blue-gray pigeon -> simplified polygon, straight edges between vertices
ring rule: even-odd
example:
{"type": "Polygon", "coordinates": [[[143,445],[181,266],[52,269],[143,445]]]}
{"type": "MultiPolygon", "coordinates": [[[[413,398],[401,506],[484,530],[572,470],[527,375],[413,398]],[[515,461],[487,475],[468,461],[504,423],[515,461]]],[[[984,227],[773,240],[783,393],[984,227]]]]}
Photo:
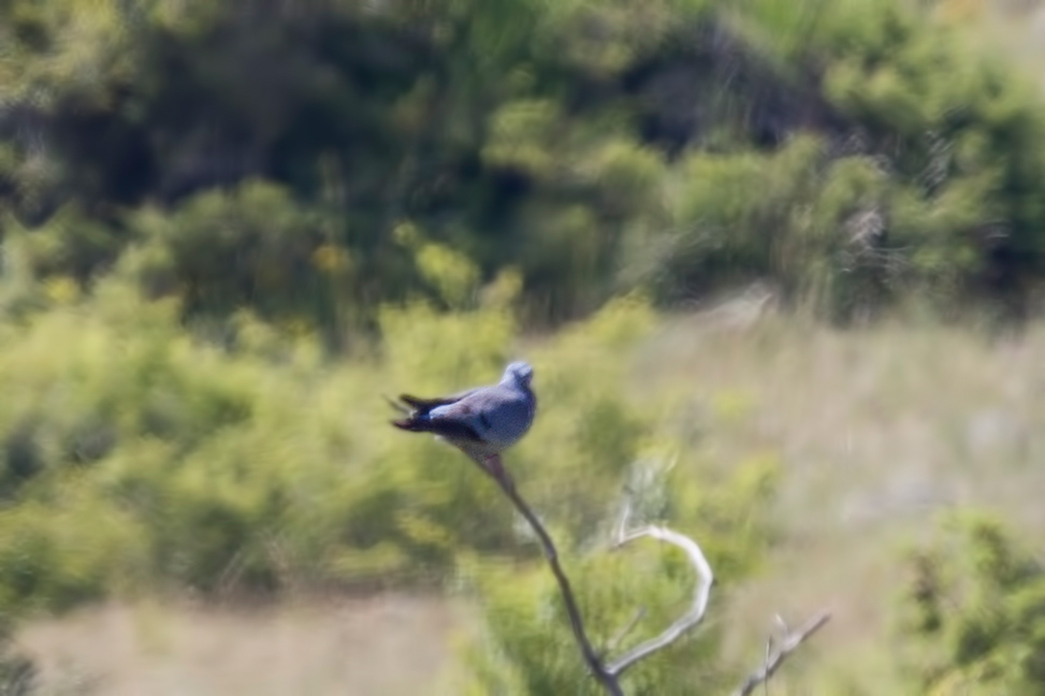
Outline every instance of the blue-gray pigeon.
{"type": "Polygon", "coordinates": [[[514,362],[508,365],[499,384],[475,388],[458,394],[437,398],[421,398],[405,394],[399,398],[411,407],[406,418],[391,422],[398,428],[409,431],[433,433],[461,450],[496,475],[504,476],[499,455],[519,440],[529,429],[536,413],[536,397],[530,386],[533,368],[525,362],[514,362]]]}

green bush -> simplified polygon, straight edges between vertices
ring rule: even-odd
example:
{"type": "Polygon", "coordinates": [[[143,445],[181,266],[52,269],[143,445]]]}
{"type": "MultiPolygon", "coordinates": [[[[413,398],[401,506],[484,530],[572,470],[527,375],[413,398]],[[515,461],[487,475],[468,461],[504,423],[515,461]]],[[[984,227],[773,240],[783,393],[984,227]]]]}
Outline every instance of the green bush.
{"type": "Polygon", "coordinates": [[[153,297],[177,292],[186,313],[228,315],[240,308],[249,308],[264,317],[278,319],[299,315],[321,325],[334,320],[322,314],[336,308],[335,293],[346,280],[348,253],[331,236],[330,224],[320,214],[300,207],[285,189],[266,182],[246,182],[231,192],[208,191],[187,200],[169,215],[148,208],[137,214],[132,224],[143,248],[134,250],[141,259],[133,266],[146,292],[153,297]]]}
{"type": "MultiPolygon", "coordinates": [[[[223,347],[197,341],[180,324],[177,304],[142,300],[134,284],[116,278],[102,282],[91,296],[57,304],[0,333],[0,387],[8,397],[0,411],[4,505],[0,519],[0,605],[12,610],[67,607],[83,600],[154,587],[191,588],[208,594],[236,591],[272,592],[285,587],[440,581],[461,559],[489,553],[528,557],[532,552],[517,542],[511,518],[489,482],[461,454],[430,438],[404,435],[387,425],[392,414],[380,394],[393,389],[433,394],[495,379],[514,354],[517,337],[508,288],[475,289],[486,303],[448,314],[420,301],[380,310],[381,355],[328,362],[314,334],[281,334],[249,314],[240,312],[223,347]]],[[[540,381],[541,415],[530,437],[512,453],[508,464],[539,507],[580,542],[598,528],[628,466],[652,445],[669,446],[674,436],[659,423],[668,403],[632,403],[624,388],[632,346],[652,329],[656,319],[643,301],[626,299],[530,353],[540,381]]]]}
{"type": "MultiPolygon", "coordinates": [[[[758,512],[772,491],[775,468],[772,461],[756,459],[741,464],[734,477],[713,487],[696,483],[702,478],[699,465],[677,466],[668,473],[648,459],[628,469],[633,473],[653,474],[653,487],[647,483],[638,510],[645,513],[631,518],[631,524],[663,523],[698,540],[717,576],[707,624],[626,672],[621,683],[629,694],[690,694],[695,685],[707,690],[725,690],[738,678],[719,652],[722,625],[716,618],[731,587],[754,568],[768,540],[764,517],[758,512]]],[[[596,694],[602,691],[588,673],[570,629],[557,584],[542,564],[521,568],[517,564],[485,562],[466,569],[465,578],[479,590],[485,629],[465,653],[472,669],[471,693],[530,694],[571,693],[596,694]]],[[[622,494],[603,499],[600,534],[588,529],[582,545],[573,546],[578,529],[555,518],[561,548],[571,549],[562,557],[590,636],[598,652],[616,657],[628,646],[655,636],[690,607],[695,580],[693,567],[678,549],[649,540],[609,554],[610,530],[618,522],[622,494]],[[641,608],[643,618],[618,646],[611,644],[641,608]]]]}
{"type": "Polygon", "coordinates": [[[1024,549],[996,518],[971,512],[949,517],[930,546],[910,554],[909,577],[899,620],[901,659],[920,690],[933,694],[1039,694],[1045,681],[1045,665],[1042,661],[1045,636],[1045,575],[1040,560],[1024,549]]]}

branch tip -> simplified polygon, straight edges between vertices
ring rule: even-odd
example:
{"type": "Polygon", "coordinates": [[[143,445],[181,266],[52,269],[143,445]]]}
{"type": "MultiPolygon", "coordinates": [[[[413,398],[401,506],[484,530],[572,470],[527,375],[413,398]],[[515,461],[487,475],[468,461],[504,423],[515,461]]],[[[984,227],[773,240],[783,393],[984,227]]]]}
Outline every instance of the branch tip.
{"type": "MultiPolygon", "coordinates": [[[[767,682],[775,673],[789,656],[804,642],[823,627],[831,618],[831,613],[827,611],[821,611],[795,631],[786,633],[778,649],[767,657],[765,663],[758,669],[751,673],[738,689],[734,692],[733,696],[749,696],[759,684],[767,682]]],[[[778,621],[783,624],[783,620],[777,615],[778,621]]]]}

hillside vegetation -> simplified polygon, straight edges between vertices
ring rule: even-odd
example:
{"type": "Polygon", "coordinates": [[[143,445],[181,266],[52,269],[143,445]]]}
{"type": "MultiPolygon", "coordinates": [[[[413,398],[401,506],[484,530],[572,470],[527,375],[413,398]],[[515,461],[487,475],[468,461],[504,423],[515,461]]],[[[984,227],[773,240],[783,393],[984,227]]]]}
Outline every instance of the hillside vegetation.
{"type": "MultiPolygon", "coordinates": [[[[652,635],[686,600],[690,571],[672,551],[596,554],[617,514],[625,485],[646,482],[643,514],[700,539],[726,596],[764,567],[773,544],[785,541],[773,501],[789,486],[788,452],[754,438],[744,447],[718,448],[713,433],[744,419],[749,407],[740,391],[698,392],[687,378],[648,379],[641,362],[671,313],[757,281],[791,320],[844,329],[898,313],[918,321],[1021,327],[1036,316],[1045,263],[1045,107],[1033,77],[973,41],[959,2],[907,3],[890,0],[427,0],[228,0],[9,0],[0,4],[0,440],[0,611],[10,623],[112,597],[279,598],[289,593],[417,588],[468,591],[483,611],[485,634],[465,652],[474,694],[597,693],[576,656],[551,580],[492,487],[448,447],[391,430],[382,394],[439,392],[494,379],[508,359],[524,355],[534,364],[542,415],[509,461],[518,481],[560,541],[595,639],[605,645],[641,604],[650,614],[629,639],[652,635]]],[[[945,568],[969,550],[1017,559],[979,574],[971,590],[925,574],[912,601],[924,617],[903,635],[911,649],[940,648],[898,679],[936,693],[962,693],[970,685],[1034,694],[1044,681],[1037,661],[1040,572],[994,521],[979,521],[922,565],[945,568]],[[943,599],[967,608],[942,618],[931,611],[943,599]]],[[[682,643],[628,674],[629,694],[691,694],[694,684],[728,688],[749,663],[725,659],[728,622],[718,615],[695,641],[682,643]]]]}

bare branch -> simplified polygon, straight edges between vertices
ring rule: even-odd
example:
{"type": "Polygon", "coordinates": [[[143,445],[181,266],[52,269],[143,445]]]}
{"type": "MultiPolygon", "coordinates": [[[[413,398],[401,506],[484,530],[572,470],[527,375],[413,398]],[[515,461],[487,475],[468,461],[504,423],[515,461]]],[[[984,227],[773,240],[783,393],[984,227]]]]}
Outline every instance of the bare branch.
{"type": "Polygon", "coordinates": [[[545,528],[527,502],[519,495],[509,474],[500,464],[499,458],[495,467],[473,458],[483,471],[494,480],[534,531],[539,540],[547,562],[557,581],[575,639],[579,646],[584,660],[593,676],[611,696],[624,696],[615,675],[606,669],[587,635],[577,603],[569,581],[559,562],[557,548],[545,528]]]}
{"type": "Polygon", "coordinates": [[[831,614],[824,610],[797,630],[786,635],[780,647],[771,656],[767,656],[765,664],[747,677],[744,683],[734,692],[733,696],[749,696],[758,685],[768,681],[792,652],[798,648],[802,643],[826,624],[831,619],[831,614]]]}
{"type": "Polygon", "coordinates": [[[626,503],[617,532],[617,538],[614,548],[618,548],[632,541],[642,538],[654,538],[674,545],[685,552],[698,576],[698,582],[690,609],[658,636],[636,646],[619,658],[606,665],[606,672],[617,678],[627,669],[646,657],[666,647],[677,640],[686,632],[697,626],[705,616],[714,578],[713,572],[698,544],[687,536],[659,526],[649,526],[630,532],[625,532],[631,505],[626,503]]]}

